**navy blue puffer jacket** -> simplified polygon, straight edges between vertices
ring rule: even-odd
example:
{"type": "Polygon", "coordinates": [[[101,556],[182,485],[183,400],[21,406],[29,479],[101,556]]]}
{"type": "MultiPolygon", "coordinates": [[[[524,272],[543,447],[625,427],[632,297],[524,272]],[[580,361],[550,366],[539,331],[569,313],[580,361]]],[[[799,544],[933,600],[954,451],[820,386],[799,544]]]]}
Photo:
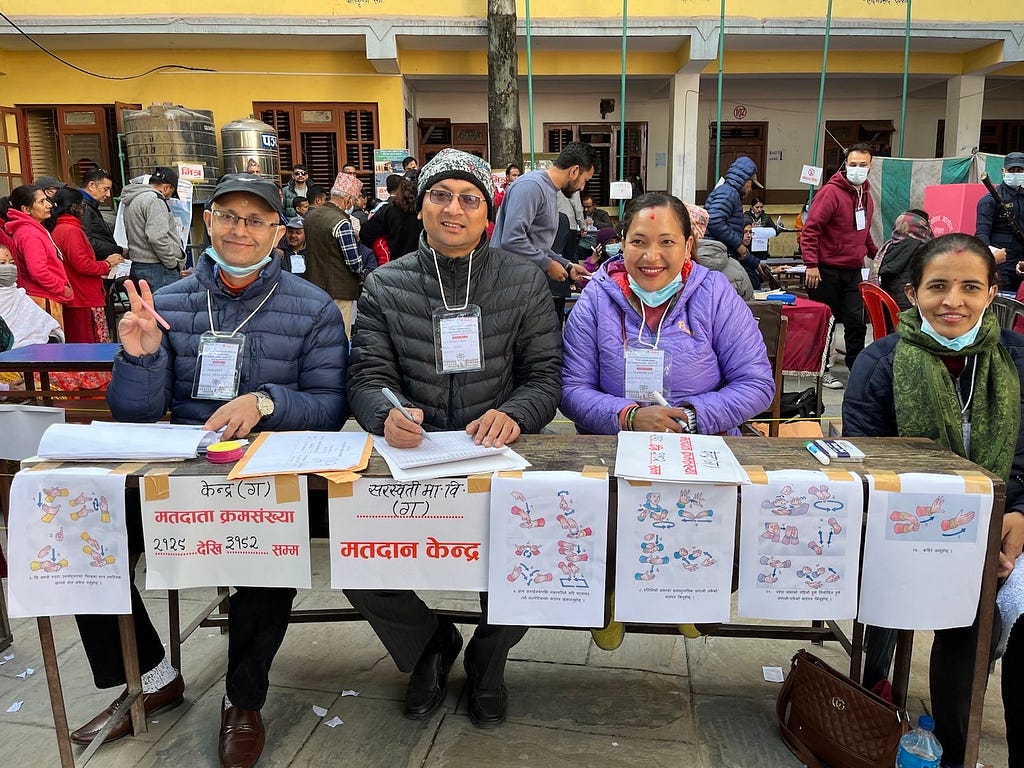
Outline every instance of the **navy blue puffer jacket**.
{"type": "Polygon", "coordinates": [[[106,397],[112,413],[120,422],[151,422],[160,419],[169,408],[175,423],[203,423],[225,402],[192,398],[200,336],[211,329],[206,300],[209,294],[215,330],[231,333],[255,309],[276,284],[275,292],[239,332],[245,337],[239,394],[263,390],[275,401],[275,412],[259,424],[260,430],[339,430],[347,416],[345,393],[348,346],[339,310],[326,293],[306,280],[283,271],[276,257],[239,296],[231,296],[216,278],[213,262],[204,254],[193,275],[156,292],[153,305],[172,327],[164,335],[161,349],[153,355],[137,357],[118,351],[106,397]]]}
{"type": "Polygon", "coordinates": [[[731,255],[736,255],[737,250],[742,244],[743,230],[746,222],[742,202],[742,188],[757,172],[756,164],[749,157],[743,156],[736,159],[730,166],[725,176],[725,182],[710,192],[705,204],[709,217],[706,237],[716,240],[725,244],[731,255]]]}

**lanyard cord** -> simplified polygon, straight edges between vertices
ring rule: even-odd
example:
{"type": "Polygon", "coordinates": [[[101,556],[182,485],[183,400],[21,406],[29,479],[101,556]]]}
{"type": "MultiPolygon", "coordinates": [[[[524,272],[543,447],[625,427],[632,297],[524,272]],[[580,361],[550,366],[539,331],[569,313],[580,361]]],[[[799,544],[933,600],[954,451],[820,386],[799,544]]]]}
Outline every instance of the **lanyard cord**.
{"type": "Polygon", "coordinates": [[[637,342],[653,349],[658,349],[663,324],[669,310],[667,307],[659,321],[655,338],[654,345],[650,344],[642,340],[642,333],[646,325],[645,306],[641,300],[640,305],[642,318],[642,322],[638,330],[637,342]]]}
{"type": "Polygon", "coordinates": [[[230,333],[225,333],[219,332],[215,329],[212,312],[212,304],[211,293],[208,289],[207,294],[208,313],[211,333],[215,336],[220,337],[234,337],[248,321],[260,310],[273,294],[279,284],[275,284],[254,310],[230,333]]]}
{"type": "Polygon", "coordinates": [[[451,311],[461,311],[466,309],[469,303],[473,256],[475,249],[469,254],[469,262],[467,278],[466,299],[461,307],[453,307],[449,305],[445,296],[443,284],[440,273],[436,252],[431,248],[431,252],[433,256],[441,297],[446,310],[451,311]]]}
{"type": "Polygon", "coordinates": [[[973,361],[971,377],[971,384],[968,395],[967,400],[963,402],[959,386],[956,388],[959,401],[961,405],[961,413],[962,421],[967,421],[967,412],[970,407],[975,388],[977,367],[977,356],[973,356],[973,361]]]}

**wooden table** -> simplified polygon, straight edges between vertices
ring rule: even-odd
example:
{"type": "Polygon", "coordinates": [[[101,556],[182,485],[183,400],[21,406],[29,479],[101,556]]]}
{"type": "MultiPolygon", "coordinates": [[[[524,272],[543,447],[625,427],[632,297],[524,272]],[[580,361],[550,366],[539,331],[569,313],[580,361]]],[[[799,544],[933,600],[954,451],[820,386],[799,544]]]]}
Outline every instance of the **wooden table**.
{"type": "MultiPolygon", "coordinates": [[[[873,471],[954,474],[961,472],[981,472],[992,480],[994,498],[985,569],[981,589],[978,639],[965,764],[973,765],[977,758],[983,704],[988,675],[989,650],[996,590],[996,575],[1001,537],[1001,518],[1005,503],[1005,485],[1001,480],[963,458],[949,452],[929,440],[908,438],[877,438],[856,440],[866,455],[864,463],[847,466],[863,476],[873,471]]],[[[533,471],[578,470],[587,465],[606,465],[612,475],[617,444],[615,436],[524,435],[516,443],[514,448],[531,462],[533,471]]],[[[758,466],[768,471],[791,469],[817,470],[821,467],[804,448],[804,439],[735,437],[725,439],[743,466],[758,466]]],[[[788,639],[841,640],[841,633],[832,621],[823,626],[814,627],[723,624],[714,634],[718,635],[788,639]]],[[[226,626],[226,615],[209,615],[227,596],[223,593],[183,631],[179,631],[176,593],[172,593],[171,616],[173,638],[170,647],[173,663],[180,665],[180,642],[200,626],[226,626]]],[[[905,697],[909,675],[912,632],[901,632],[901,642],[897,650],[894,695],[905,697]]],[[[292,621],[301,623],[361,618],[352,610],[293,611],[292,621]]],[[[195,459],[175,466],[171,474],[187,476],[224,475],[226,467],[195,459]]],[[[374,453],[363,477],[390,477],[387,465],[374,453]]],[[[142,466],[128,475],[128,486],[137,488],[146,472],[159,467],[166,471],[167,464],[142,466]]],[[[859,624],[852,646],[851,676],[859,679],[860,659],[859,624]]],[[[628,624],[627,630],[637,632],[676,633],[676,627],[628,624]]],[[[307,478],[310,490],[325,489],[328,481],[314,474],[307,478]]],[[[451,611],[449,615],[461,623],[475,622],[476,615],[451,611]]],[[[66,738],[66,731],[57,738],[66,738]]]]}
{"type": "Polygon", "coordinates": [[[10,401],[23,401],[32,400],[41,405],[62,407],[67,410],[67,421],[88,421],[94,418],[110,420],[110,413],[104,400],[96,398],[99,393],[95,390],[55,390],[50,386],[49,373],[111,372],[115,355],[122,345],[115,343],[52,343],[29,345],[0,353],[0,373],[19,373],[24,376],[25,391],[11,390],[3,394],[10,401]],[[35,381],[36,374],[39,378],[38,390],[35,381]],[[93,399],[82,400],[86,394],[93,399]]]}

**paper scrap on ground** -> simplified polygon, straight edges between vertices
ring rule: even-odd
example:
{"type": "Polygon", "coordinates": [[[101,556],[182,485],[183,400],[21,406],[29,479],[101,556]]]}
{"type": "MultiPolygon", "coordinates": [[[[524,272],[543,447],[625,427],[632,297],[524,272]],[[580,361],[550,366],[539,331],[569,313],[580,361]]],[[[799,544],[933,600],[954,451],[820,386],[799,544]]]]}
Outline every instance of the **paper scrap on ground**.
{"type": "Polygon", "coordinates": [[[890,477],[884,482],[869,475],[869,500],[858,620],[866,624],[897,629],[940,629],[972,625],[977,610],[993,500],[991,485],[981,474],[977,477],[987,491],[967,493],[966,480],[962,476],[909,473],[899,475],[899,491],[878,490],[894,487],[890,477]]]}
{"type": "Polygon", "coordinates": [[[358,696],[360,692],[353,690],[344,690],[341,694],[342,697],[351,696],[358,696]]]}
{"type": "Polygon", "coordinates": [[[335,716],[329,720],[323,722],[323,724],[331,728],[334,728],[345,723],[340,717],[335,716]]]}
{"type": "Polygon", "coordinates": [[[229,479],[269,475],[315,473],[327,471],[360,471],[366,468],[372,447],[372,438],[366,432],[334,432],[296,431],[292,432],[264,432],[257,437],[244,456],[229,473],[229,479]]]}
{"type": "Polygon", "coordinates": [[[745,484],[750,480],[723,438],[716,436],[624,431],[618,433],[615,474],[622,478],[645,480],[677,481],[695,483],[745,484]]]}
{"type": "Polygon", "coordinates": [[[543,625],[586,627],[602,626],[604,622],[607,537],[608,479],[604,471],[591,476],[569,471],[523,472],[514,477],[498,475],[492,479],[490,496],[489,621],[499,624],[534,626],[543,625]]]}
{"type": "Polygon", "coordinates": [[[328,713],[328,709],[313,704],[312,708],[313,712],[319,717],[324,717],[328,713]]]}
{"type": "Polygon", "coordinates": [[[83,468],[24,471],[15,474],[10,493],[9,560],[9,616],[16,617],[57,616],[83,613],[94,614],[123,614],[131,611],[130,582],[125,514],[125,475],[94,468],[83,468]]]}
{"type": "Polygon", "coordinates": [[[6,713],[14,713],[18,712],[22,707],[25,701],[16,701],[7,708],[6,713]]]}
{"type": "Polygon", "coordinates": [[[765,682],[771,682],[780,683],[784,682],[784,673],[782,668],[777,666],[762,666],[762,671],[765,682]]]}
{"type": "Polygon", "coordinates": [[[10,661],[14,659],[15,658],[15,654],[8,654],[10,655],[5,655],[3,658],[4,661],[10,661]]]}
{"type": "Polygon", "coordinates": [[[19,673],[15,676],[22,679],[28,679],[26,678],[34,674],[35,669],[30,667],[21,673],[19,673]]]}
{"type": "Polygon", "coordinates": [[[851,619],[856,615],[863,500],[862,480],[856,474],[844,473],[848,479],[818,471],[787,470],[767,473],[768,483],[744,486],[742,498],[738,613],[743,617],[784,620],[851,619]]]}
{"type": "Polygon", "coordinates": [[[615,619],[622,622],[664,623],[720,622],[729,620],[736,520],[736,485],[697,485],[662,482],[632,484],[629,480],[620,478],[618,488],[615,619]]]}

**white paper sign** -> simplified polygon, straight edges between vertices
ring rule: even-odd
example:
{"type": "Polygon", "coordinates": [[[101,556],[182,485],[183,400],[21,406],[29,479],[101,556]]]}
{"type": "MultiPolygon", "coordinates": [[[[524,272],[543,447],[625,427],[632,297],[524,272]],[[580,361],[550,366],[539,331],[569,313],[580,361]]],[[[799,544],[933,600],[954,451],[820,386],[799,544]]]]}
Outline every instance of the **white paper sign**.
{"type": "Polygon", "coordinates": [[[736,517],[736,485],[696,485],[664,482],[632,484],[620,478],[618,486],[618,516],[616,545],[615,618],[620,621],[649,623],[712,622],[729,621],[736,517]]]}
{"type": "Polygon", "coordinates": [[[186,477],[147,475],[142,480],[142,512],[147,564],[147,589],[176,589],[218,585],[311,588],[307,490],[305,477],[281,476],[228,481],[224,476],[186,477]]]}
{"type": "Polygon", "coordinates": [[[627,200],[633,198],[633,185],[627,181],[615,181],[610,184],[609,200],[627,200]]]}
{"type": "Polygon", "coordinates": [[[491,553],[489,560],[489,621],[494,624],[599,627],[604,625],[608,503],[608,476],[586,477],[577,472],[524,472],[518,477],[497,476],[492,480],[490,513],[491,553]]]}
{"type": "Polygon", "coordinates": [[[630,432],[618,432],[615,474],[619,477],[646,480],[662,480],[705,483],[748,483],[749,479],[722,437],[674,433],[630,432]]]}
{"type": "Polygon", "coordinates": [[[489,497],[486,478],[405,481],[363,478],[350,485],[331,488],[329,504],[331,547],[331,584],[333,589],[429,589],[479,592],[486,590],[487,524],[489,497]]]}
{"type": "Polygon", "coordinates": [[[739,615],[753,618],[799,620],[855,618],[857,606],[857,591],[863,507],[863,486],[860,477],[851,473],[848,480],[831,479],[822,472],[798,470],[767,472],[768,484],[753,484],[743,489],[740,530],[739,615]]]}
{"type": "Polygon", "coordinates": [[[977,611],[993,499],[990,483],[986,493],[965,493],[965,480],[958,476],[909,473],[899,475],[899,492],[879,490],[875,477],[869,476],[868,522],[865,538],[859,620],[866,624],[897,629],[939,629],[972,625],[977,611]]]}
{"type": "Polygon", "coordinates": [[[76,614],[126,614],[131,612],[130,584],[124,498],[125,474],[109,474],[106,470],[80,468],[17,472],[11,487],[9,525],[10,565],[9,569],[10,617],[54,616],[76,614]]]}
{"type": "Polygon", "coordinates": [[[820,185],[822,182],[822,177],[823,171],[821,167],[804,164],[802,167],[799,183],[814,185],[820,185]]]}

